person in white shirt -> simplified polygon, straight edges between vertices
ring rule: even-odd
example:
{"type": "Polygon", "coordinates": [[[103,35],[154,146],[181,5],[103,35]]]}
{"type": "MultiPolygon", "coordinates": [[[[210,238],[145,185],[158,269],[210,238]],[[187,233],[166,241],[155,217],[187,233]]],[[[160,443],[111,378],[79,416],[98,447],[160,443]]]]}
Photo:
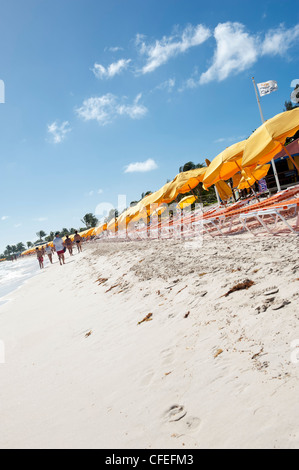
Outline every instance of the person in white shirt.
{"type": "Polygon", "coordinates": [[[53,264],[52,257],[52,249],[49,244],[47,244],[45,250],[46,253],[48,257],[51,264],[53,264]]]}
{"type": "Polygon", "coordinates": [[[55,237],[55,238],[53,241],[54,246],[60,262],[60,265],[65,264],[64,253],[65,249],[63,240],[62,239],[59,235],[59,232],[56,232],[55,237]]]}

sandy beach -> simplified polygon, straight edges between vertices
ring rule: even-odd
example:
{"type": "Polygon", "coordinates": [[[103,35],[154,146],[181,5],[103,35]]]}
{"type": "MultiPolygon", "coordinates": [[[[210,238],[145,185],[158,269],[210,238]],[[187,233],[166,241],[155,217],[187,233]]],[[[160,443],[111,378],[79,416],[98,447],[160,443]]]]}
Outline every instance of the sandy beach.
{"type": "Polygon", "coordinates": [[[57,259],[10,296],[10,301],[0,307],[0,338],[5,348],[5,362],[0,365],[1,384],[0,393],[1,420],[0,448],[190,449],[205,448],[299,448],[299,418],[298,395],[299,362],[294,359],[294,341],[299,339],[298,317],[299,279],[298,239],[294,235],[254,238],[249,233],[228,238],[204,238],[202,245],[195,241],[172,240],[131,242],[94,242],[84,245],[84,253],[67,256],[66,265],[60,266],[57,259]],[[248,288],[236,290],[240,284],[248,288]]]}

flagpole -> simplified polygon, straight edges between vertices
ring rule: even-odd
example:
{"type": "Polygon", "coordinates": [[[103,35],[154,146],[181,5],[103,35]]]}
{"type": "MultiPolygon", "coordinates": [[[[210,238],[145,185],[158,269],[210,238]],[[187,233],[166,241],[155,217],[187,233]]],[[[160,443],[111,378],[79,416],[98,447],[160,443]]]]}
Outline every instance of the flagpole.
{"type": "MultiPolygon", "coordinates": [[[[278,191],[281,191],[281,188],[277,172],[275,163],[274,158],[271,161],[271,163],[277,186],[278,191]]],[[[262,122],[264,123],[265,121],[263,115],[257,90],[254,78],[253,76],[252,79],[255,91],[257,101],[261,117],[262,122]]]]}

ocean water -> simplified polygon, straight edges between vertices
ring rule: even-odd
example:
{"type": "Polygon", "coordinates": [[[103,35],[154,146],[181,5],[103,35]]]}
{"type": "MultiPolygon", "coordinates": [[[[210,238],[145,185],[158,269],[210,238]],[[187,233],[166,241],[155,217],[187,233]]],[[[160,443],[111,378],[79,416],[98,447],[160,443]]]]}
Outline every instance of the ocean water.
{"type": "Polygon", "coordinates": [[[18,288],[28,279],[33,276],[38,274],[41,271],[37,260],[34,256],[33,258],[19,259],[16,261],[5,261],[0,263],[0,307],[3,303],[2,297],[12,292],[18,288]]]}

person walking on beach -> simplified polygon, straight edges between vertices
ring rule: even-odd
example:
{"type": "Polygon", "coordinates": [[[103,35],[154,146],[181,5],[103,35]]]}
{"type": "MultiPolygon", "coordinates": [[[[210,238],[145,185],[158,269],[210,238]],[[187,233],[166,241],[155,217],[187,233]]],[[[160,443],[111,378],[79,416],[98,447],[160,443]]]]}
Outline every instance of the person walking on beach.
{"type": "Polygon", "coordinates": [[[52,248],[48,245],[50,244],[47,244],[45,250],[46,253],[48,257],[51,264],[53,264],[52,257],[52,248]]]}
{"type": "Polygon", "coordinates": [[[40,251],[38,247],[36,247],[36,250],[37,258],[39,262],[40,269],[42,269],[44,267],[43,262],[43,255],[41,249],[40,251]]]}
{"type": "Polygon", "coordinates": [[[64,254],[65,250],[64,243],[62,239],[59,235],[60,235],[59,232],[56,232],[55,234],[55,238],[53,241],[54,246],[59,259],[60,265],[65,264],[64,254]]]}
{"type": "Polygon", "coordinates": [[[75,241],[77,246],[78,252],[82,252],[82,239],[80,235],[79,236],[77,229],[75,232],[74,241],[75,241]]]}
{"type": "Polygon", "coordinates": [[[73,255],[72,249],[73,243],[71,239],[70,239],[68,235],[66,235],[65,244],[65,245],[69,252],[72,257],[73,255]]]}

